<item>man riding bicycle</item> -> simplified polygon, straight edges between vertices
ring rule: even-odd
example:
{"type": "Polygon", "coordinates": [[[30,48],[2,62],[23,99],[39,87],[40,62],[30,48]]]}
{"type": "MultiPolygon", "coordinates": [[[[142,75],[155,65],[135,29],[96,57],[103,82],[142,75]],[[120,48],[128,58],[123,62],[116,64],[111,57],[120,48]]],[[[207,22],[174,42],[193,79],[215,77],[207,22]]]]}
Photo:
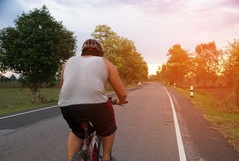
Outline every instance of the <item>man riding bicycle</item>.
{"type": "Polygon", "coordinates": [[[103,151],[102,161],[107,161],[116,160],[110,155],[115,136],[116,126],[114,111],[112,106],[104,92],[104,85],[108,82],[110,83],[117,96],[117,104],[120,105],[126,103],[127,94],[116,68],[111,62],[103,58],[104,53],[102,45],[96,39],[88,39],[83,43],[82,50],[82,54],[71,58],[67,62],[63,67],[61,75],[61,91],[60,91],[58,104],[60,105],[62,114],[72,131],[69,136],[68,141],[68,161],[70,161],[72,157],[83,146],[84,132],[77,120],[82,119],[90,119],[98,136],[102,137],[103,151]]]}

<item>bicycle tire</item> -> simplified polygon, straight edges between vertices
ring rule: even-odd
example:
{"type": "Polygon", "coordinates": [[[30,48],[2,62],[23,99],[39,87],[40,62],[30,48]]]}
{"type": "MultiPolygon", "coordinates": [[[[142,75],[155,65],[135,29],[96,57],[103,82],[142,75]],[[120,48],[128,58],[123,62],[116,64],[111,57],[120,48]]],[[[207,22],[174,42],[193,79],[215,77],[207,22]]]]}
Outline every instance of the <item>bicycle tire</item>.
{"type": "Polygon", "coordinates": [[[88,161],[88,157],[86,151],[82,150],[81,150],[77,152],[76,152],[72,158],[72,160],[70,161],[88,161]]]}

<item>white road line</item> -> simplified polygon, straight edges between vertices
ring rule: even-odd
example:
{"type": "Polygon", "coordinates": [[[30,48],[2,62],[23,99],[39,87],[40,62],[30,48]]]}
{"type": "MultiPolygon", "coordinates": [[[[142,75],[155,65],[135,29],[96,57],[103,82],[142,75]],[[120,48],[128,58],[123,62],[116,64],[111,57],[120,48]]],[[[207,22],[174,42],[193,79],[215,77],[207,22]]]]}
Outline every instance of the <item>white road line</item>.
{"type": "Polygon", "coordinates": [[[177,117],[174,105],[171,97],[169,93],[165,87],[163,85],[163,87],[168,95],[168,97],[169,97],[172,109],[174,121],[175,128],[177,141],[178,148],[180,161],[184,161],[188,160],[186,158],[186,156],[183,143],[182,140],[181,134],[179,126],[177,117]]]}
{"type": "Polygon", "coordinates": [[[50,109],[56,107],[58,107],[58,105],[54,105],[56,106],[52,106],[44,108],[34,110],[20,113],[15,114],[3,117],[0,117],[0,120],[13,117],[26,114],[40,111],[50,109]]]}
{"type": "MultiPolygon", "coordinates": [[[[58,107],[58,105],[53,105],[55,106],[52,106],[44,108],[34,110],[20,113],[15,114],[3,117],[0,117],[0,120],[13,117],[22,115],[26,114],[40,111],[50,109],[56,107],[58,107]]],[[[111,93],[106,93],[108,94],[112,94],[115,92],[109,92],[111,93]]]]}

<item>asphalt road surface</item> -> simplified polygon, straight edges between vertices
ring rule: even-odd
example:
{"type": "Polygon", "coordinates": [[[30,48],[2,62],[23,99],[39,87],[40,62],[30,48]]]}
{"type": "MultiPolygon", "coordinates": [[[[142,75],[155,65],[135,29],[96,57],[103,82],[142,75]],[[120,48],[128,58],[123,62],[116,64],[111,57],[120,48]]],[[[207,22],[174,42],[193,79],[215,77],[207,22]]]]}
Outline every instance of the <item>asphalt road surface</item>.
{"type": "MultiPolygon", "coordinates": [[[[204,118],[194,107],[190,102],[179,93],[171,88],[165,87],[157,83],[149,83],[146,85],[142,85],[137,88],[128,91],[128,97],[129,103],[124,107],[114,105],[118,129],[113,149],[113,155],[120,161],[212,161],[239,161],[239,154],[231,145],[227,143],[223,136],[209,123],[204,118]]],[[[59,107],[55,106],[44,109],[37,110],[11,116],[4,116],[0,117],[0,161],[66,161],[66,147],[68,135],[70,131],[66,123],[61,115],[59,107]]]]}

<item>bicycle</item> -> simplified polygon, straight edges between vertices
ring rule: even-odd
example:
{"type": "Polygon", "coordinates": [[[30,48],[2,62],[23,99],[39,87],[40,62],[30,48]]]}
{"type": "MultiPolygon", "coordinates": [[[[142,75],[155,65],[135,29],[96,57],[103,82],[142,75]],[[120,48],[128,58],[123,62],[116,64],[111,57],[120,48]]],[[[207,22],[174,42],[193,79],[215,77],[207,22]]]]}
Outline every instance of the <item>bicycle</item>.
{"type": "MultiPolygon", "coordinates": [[[[72,159],[72,161],[99,161],[99,160],[101,157],[100,153],[101,149],[101,142],[102,142],[101,138],[97,136],[96,131],[93,131],[91,134],[89,128],[94,126],[92,126],[91,122],[90,124],[90,120],[86,119],[80,119],[82,120],[78,120],[81,122],[81,126],[84,130],[85,131],[84,148],[81,149],[75,153],[72,159]]],[[[111,96],[110,98],[109,96],[109,100],[114,106],[116,103],[116,99],[112,100],[111,96]]]]}

